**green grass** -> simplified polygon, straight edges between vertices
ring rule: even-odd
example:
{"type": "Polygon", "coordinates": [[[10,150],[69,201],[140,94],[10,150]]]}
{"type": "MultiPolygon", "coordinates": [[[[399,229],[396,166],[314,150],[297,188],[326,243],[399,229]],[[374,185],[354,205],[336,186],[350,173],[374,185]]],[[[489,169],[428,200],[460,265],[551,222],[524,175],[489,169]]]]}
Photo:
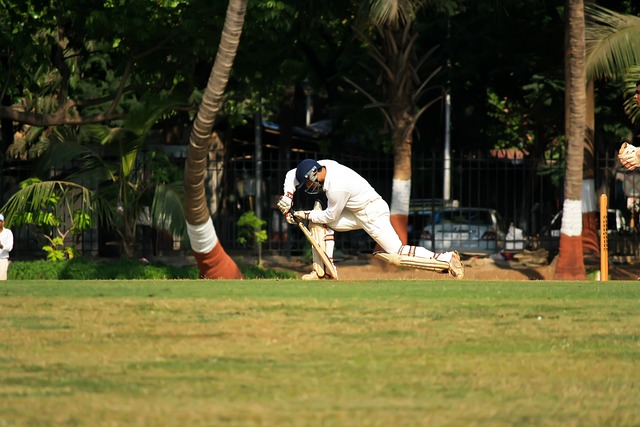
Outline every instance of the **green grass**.
{"type": "Polygon", "coordinates": [[[612,282],[348,281],[332,283],[311,283],[292,280],[195,281],[62,281],[39,282],[9,281],[0,283],[0,426],[500,426],[640,426],[640,285],[636,282],[612,282]]]}

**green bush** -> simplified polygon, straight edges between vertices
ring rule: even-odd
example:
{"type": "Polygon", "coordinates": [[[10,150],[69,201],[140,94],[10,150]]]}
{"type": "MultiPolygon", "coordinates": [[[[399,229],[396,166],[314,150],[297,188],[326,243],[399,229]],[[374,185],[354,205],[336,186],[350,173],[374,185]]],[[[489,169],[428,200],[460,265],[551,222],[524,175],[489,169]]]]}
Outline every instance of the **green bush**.
{"type": "MultiPolygon", "coordinates": [[[[173,266],[162,263],[151,263],[128,259],[117,259],[105,261],[93,260],[81,257],[57,262],[50,262],[42,260],[32,261],[12,261],[8,271],[8,280],[109,280],[118,279],[123,280],[146,279],[152,280],[167,279],[199,279],[199,271],[196,265],[180,267],[173,266]]],[[[281,272],[270,269],[265,269],[255,266],[240,267],[243,274],[247,278],[255,278],[286,279],[298,277],[294,272],[281,272]]]]}
{"type": "Polygon", "coordinates": [[[7,275],[9,280],[54,280],[59,279],[65,264],[64,262],[50,262],[43,260],[37,260],[35,261],[12,261],[10,264],[7,275]]]}
{"type": "Polygon", "coordinates": [[[58,279],[71,280],[88,280],[97,279],[103,264],[80,257],[73,258],[75,259],[61,262],[65,266],[61,269],[61,273],[58,279]]]}

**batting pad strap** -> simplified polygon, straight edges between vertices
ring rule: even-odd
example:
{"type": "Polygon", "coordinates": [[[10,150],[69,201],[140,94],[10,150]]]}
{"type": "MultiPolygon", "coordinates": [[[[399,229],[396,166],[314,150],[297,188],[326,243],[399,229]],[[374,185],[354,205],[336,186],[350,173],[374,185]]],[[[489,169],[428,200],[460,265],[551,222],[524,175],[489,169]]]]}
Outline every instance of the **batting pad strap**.
{"type": "Polygon", "coordinates": [[[441,261],[430,258],[424,258],[406,255],[396,254],[398,253],[375,252],[374,256],[384,260],[390,264],[400,267],[414,268],[440,272],[448,272],[450,266],[448,262],[441,261]]]}
{"type": "Polygon", "coordinates": [[[189,237],[192,250],[198,253],[208,253],[218,244],[218,240],[216,232],[210,217],[207,222],[198,225],[194,225],[187,223],[187,230],[189,237]]]}

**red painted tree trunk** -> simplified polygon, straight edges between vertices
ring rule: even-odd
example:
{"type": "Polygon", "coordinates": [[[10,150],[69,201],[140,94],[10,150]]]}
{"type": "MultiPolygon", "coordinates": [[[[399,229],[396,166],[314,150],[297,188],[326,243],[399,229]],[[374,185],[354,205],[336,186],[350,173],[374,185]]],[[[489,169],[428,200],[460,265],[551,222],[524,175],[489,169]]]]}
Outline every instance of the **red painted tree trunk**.
{"type": "Polygon", "coordinates": [[[223,248],[221,244],[218,243],[209,253],[198,253],[194,252],[194,256],[202,278],[207,279],[242,279],[243,275],[235,262],[231,259],[223,248]]]}
{"type": "Polygon", "coordinates": [[[559,253],[559,257],[554,277],[557,280],[586,280],[586,276],[583,256],[582,251],[582,236],[569,236],[565,234],[560,234],[560,245],[562,249],[559,253]]]}
{"type": "Polygon", "coordinates": [[[390,217],[390,221],[393,227],[400,238],[404,246],[408,243],[408,215],[392,214],[390,217]]]}

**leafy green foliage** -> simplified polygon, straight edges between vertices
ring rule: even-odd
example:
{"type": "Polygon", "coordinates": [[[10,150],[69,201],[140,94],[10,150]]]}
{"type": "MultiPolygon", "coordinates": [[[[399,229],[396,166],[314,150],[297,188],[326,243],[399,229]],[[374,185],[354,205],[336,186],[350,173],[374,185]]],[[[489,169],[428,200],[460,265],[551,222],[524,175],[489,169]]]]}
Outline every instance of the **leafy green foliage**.
{"type": "Polygon", "coordinates": [[[496,128],[486,130],[489,137],[494,140],[494,149],[517,147],[522,150],[528,151],[534,135],[527,127],[527,108],[517,102],[512,101],[505,97],[500,97],[490,88],[487,89],[488,115],[496,120],[499,124],[496,128]]]}
{"type": "Polygon", "coordinates": [[[267,231],[262,229],[266,224],[266,221],[257,217],[254,211],[249,211],[244,213],[243,213],[237,222],[238,230],[238,242],[242,244],[260,244],[266,242],[268,238],[267,231]]]}
{"type": "Polygon", "coordinates": [[[11,261],[8,271],[8,280],[55,280],[59,279],[65,266],[65,262],[53,263],[42,260],[37,260],[33,261],[11,261]]]}
{"type": "Polygon", "coordinates": [[[78,255],[78,251],[74,248],[65,246],[64,241],[61,237],[56,237],[51,240],[51,245],[45,245],[42,249],[46,252],[47,256],[47,260],[52,261],[61,261],[65,259],[72,259],[78,255]]]}
{"type": "Polygon", "coordinates": [[[43,182],[37,178],[30,178],[21,183],[21,190],[12,196],[3,209],[7,212],[7,220],[15,226],[34,225],[35,229],[36,239],[43,238],[49,243],[41,247],[46,253],[48,261],[58,261],[72,258],[78,254],[74,247],[69,247],[64,243],[68,235],[76,235],[89,229],[93,224],[92,219],[88,212],[92,210],[93,204],[90,194],[81,187],[72,183],[62,182],[43,182]],[[64,217],[70,218],[70,221],[65,221],[64,217]]]}

